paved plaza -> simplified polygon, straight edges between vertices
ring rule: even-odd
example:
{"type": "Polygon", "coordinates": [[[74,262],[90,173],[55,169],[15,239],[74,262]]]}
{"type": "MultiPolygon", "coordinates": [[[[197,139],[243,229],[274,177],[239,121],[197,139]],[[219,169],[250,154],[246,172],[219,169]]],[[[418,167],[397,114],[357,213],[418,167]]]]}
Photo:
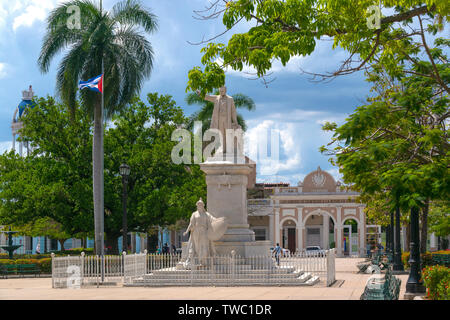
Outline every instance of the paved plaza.
{"type": "MultiPolygon", "coordinates": [[[[358,300],[363,292],[366,282],[370,275],[358,274],[356,264],[364,259],[358,258],[336,258],[336,276],[337,282],[331,287],[326,287],[321,284],[310,287],[191,287],[137,287],[133,288],[120,286],[99,288],[93,287],[76,290],[51,288],[51,278],[4,279],[0,279],[0,300],[16,299],[33,300],[37,299],[50,300],[100,300],[104,299],[165,300],[275,300],[358,300]]],[[[400,300],[402,299],[405,291],[405,286],[408,275],[397,275],[401,280],[400,300]]]]}

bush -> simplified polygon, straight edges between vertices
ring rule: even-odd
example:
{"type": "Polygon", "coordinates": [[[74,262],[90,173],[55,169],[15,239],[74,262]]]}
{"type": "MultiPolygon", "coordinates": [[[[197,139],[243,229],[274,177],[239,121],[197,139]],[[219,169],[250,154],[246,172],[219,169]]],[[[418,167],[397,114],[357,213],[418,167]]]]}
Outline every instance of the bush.
{"type": "MultiPolygon", "coordinates": [[[[36,259],[51,258],[51,253],[46,253],[44,254],[15,254],[13,255],[14,259],[36,259]]],[[[4,253],[0,254],[0,260],[3,259],[9,259],[9,258],[8,254],[2,254],[4,253]]]]}
{"type": "Polygon", "coordinates": [[[38,260],[38,264],[42,274],[43,273],[51,274],[51,258],[46,258],[38,260]]]}
{"type": "Polygon", "coordinates": [[[427,288],[427,293],[429,298],[433,300],[450,300],[450,291],[448,286],[450,281],[450,268],[442,266],[431,266],[423,269],[422,274],[422,278],[424,283],[427,288]]]}
{"type": "Polygon", "coordinates": [[[54,251],[52,252],[56,255],[65,255],[63,256],[70,255],[81,255],[82,251],[83,252],[87,255],[93,255],[94,253],[94,249],[92,248],[72,248],[74,249],[69,249],[62,251],[54,251]]]}
{"type": "Polygon", "coordinates": [[[446,249],[448,250],[444,250],[436,251],[432,253],[433,255],[437,254],[450,255],[450,250],[446,249]]]}
{"type": "Polygon", "coordinates": [[[41,271],[41,273],[45,273],[50,274],[51,272],[51,258],[45,258],[41,259],[18,259],[14,260],[8,259],[0,259],[0,265],[4,265],[4,264],[8,265],[19,264],[34,264],[38,265],[41,271]]]}
{"type": "MultiPolygon", "coordinates": [[[[432,266],[436,263],[434,263],[432,257],[432,253],[428,252],[422,254],[420,254],[421,266],[421,268],[423,268],[427,266],[432,266]]],[[[410,268],[409,261],[410,256],[410,252],[402,252],[402,256],[401,258],[405,269],[409,269],[410,268]]]]}

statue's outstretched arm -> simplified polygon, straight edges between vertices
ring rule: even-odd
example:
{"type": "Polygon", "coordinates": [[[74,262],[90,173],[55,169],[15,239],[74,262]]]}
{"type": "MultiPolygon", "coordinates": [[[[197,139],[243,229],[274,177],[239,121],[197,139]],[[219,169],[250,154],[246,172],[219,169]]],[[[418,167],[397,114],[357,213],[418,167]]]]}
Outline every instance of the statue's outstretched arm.
{"type": "Polygon", "coordinates": [[[205,95],[204,100],[209,101],[214,103],[216,100],[216,96],[214,95],[205,95]]]}

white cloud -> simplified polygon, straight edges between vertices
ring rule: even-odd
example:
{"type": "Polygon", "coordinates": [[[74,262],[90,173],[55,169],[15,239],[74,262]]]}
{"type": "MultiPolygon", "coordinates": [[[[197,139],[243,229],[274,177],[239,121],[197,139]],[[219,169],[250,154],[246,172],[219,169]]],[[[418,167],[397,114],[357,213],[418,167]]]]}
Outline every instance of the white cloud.
{"type": "Polygon", "coordinates": [[[0,30],[8,26],[12,27],[12,30],[16,31],[19,27],[30,27],[37,21],[44,21],[50,11],[56,7],[58,4],[68,1],[66,0],[24,0],[4,1],[2,0],[0,4],[0,30]]]}
{"type": "Polygon", "coordinates": [[[340,173],[338,168],[334,168],[326,170],[327,172],[331,174],[336,181],[342,181],[342,176],[344,176],[340,173]]]}
{"type": "MultiPolygon", "coordinates": [[[[247,120],[248,129],[246,133],[245,153],[257,163],[257,178],[259,182],[288,182],[295,186],[310,170],[311,166],[321,165],[326,170],[338,180],[340,176],[337,168],[331,168],[327,170],[326,157],[321,155],[318,150],[319,146],[327,144],[330,140],[331,134],[322,130],[322,124],[325,120],[341,123],[346,115],[324,111],[295,109],[283,112],[266,113],[260,117],[247,120]],[[265,159],[260,157],[260,148],[278,147],[278,154],[273,152],[265,159]],[[278,146],[272,142],[268,142],[271,133],[280,141],[278,146]]],[[[272,105],[268,110],[278,110],[276,106],[272,105]]]]}
{"type": "Polygon", "coordinates": [[[257,162],[258,166],[258,170],[261,175],[275,175],[279,172],[292,170],[298,167],[301,162],[300,149],[298,144],[294,140],[296,128],[293,124],[287,123],[281,124],[272,120],[265,120],[252,127],[249,121],[249,128],[245,135],[245,151],[249,157],[257,162]],[[288,155],[284,161],[280,159],[282,154],[288,155]]]}
{"type": "Polygon", "coordinates": [[[16,4],[16,5],[12,10],[16,12],[20,10],[23,12],[14,18],[13,25],[13,30],[15,31],[22,26],[27,27],[31,27],[35,21],[44,21],[51,10],[59,3],[64,2],[59,0],[25,0],[16,4]]]}
{"type": "MultiPolygon", "coordinates": [[[[275,60],[272,64],[272,68],[267,72],[268,75],[271,74],[273,75],[279,73],[297,73],[301,72],[300,66],[306,57],[300,56],[295,56],[290,59],[288,63],[284,67],[279,60],[275,60]]],[[[257,73],[255,68],[244,64],[243,71],[238,71],[234,70],[229,67],[225,68],[226,74],[233,76],[240,76],[246,78],[255,78],[257,73]]],[[[222,66],[223,61],[217,58],[215,62],[222,66]]]]}
{"type": "Polygon", "coordinates": [[[7,76],[7,64],[5,63],[0,63],[0,79],[1,79],[7,76]]]}
{"type": "Polygon", "coordinates": [[[3,154],[5,152],[9,152],[12,148],[12,141],[2,141],[4,142],[0,142],[0,154],[3,154]]]}

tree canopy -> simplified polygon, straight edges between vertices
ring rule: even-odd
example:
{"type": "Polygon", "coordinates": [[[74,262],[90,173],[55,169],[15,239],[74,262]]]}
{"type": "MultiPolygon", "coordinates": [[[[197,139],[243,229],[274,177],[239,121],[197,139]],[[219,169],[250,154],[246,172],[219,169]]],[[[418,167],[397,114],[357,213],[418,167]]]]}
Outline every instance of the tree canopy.
{"type": "MultiPolygon", "coordinates": [[[[0,156],[0,207],[0,223],[20,226],[22,232],[33,237],[37,234],[67,238],[81,235],[93,237],[94,229],[92,190],[92,134],[90,117],[78,108],[73,111],[65,104],[48,97],[37,100],[37,105],[24,118],[24,127],[21,132],[24,140],[29,141],[32,151],[28,157],[20,157],[12,151],[0,156]],[[53,227],[47,230],[42,224],[50,221],[53,227]]],[[[147,232],[154,226],[174,225],[178,220],[187,219],[194,209],[197,198],[206,196],[206,186],[204,176],[198,165],[176,165],[171,160],[171,152],[175,143],[170,140],[172,131],[186,123],[183,113],[170,96],[153,93],[147,95],[147,104],[136,98],[115,116],[105,132],[105,225],[106,243],[117,253],[117,238],[121,235],[122,221],[122,184],[119,168],[122,163],[127,163],[131,168],[128,189],[128,231],[147,232]]]]}
{"type": "Polygon", "coordinates": [[[201,49],[203,69],[198,66],[189,71],[189,82],[186,90],[201,90],[203,94],[223,85],[225,79],[224,68],[242,71],[245,65],[253,67],[258,77],[263,77],[269,73],[274,61],[278,60],[285,66],[293,57],[313,54],[319,40],[333,40],[333,48],[342,48],[348,52],[348,57],[337,70],[324,74],[313,74],[322,78],[329,78],[371,68],[373,63],[383,63],[391,75],[407,72],[411,64],[416,65],[418,54],[422,48],[427,61],[420,64],[422,74],[435,80],[441,88],[449,93],[448,83],[443,78],[448,77],[448,70],[437,67],[434,60],[438,50],[430,46],[428,36],[433,36],[444,29],[444,25],[449,16],[450,7],[446,1],[432,0],[428,1],[354,0],[247,0],[225,1],[216,0],[205,10],[196,12],[200,18],[205,20],[221,18],[227,32],[232,32],[233,27],[243,21],[250,25],[247,32],[233,34],[226,44],[213,42],[217,37],[202,42],[205,46],[201,49]],[[373,18],[373,6],[390,15],[380,17],[380,28],[374,27],[367,22],[373,18]]]}

